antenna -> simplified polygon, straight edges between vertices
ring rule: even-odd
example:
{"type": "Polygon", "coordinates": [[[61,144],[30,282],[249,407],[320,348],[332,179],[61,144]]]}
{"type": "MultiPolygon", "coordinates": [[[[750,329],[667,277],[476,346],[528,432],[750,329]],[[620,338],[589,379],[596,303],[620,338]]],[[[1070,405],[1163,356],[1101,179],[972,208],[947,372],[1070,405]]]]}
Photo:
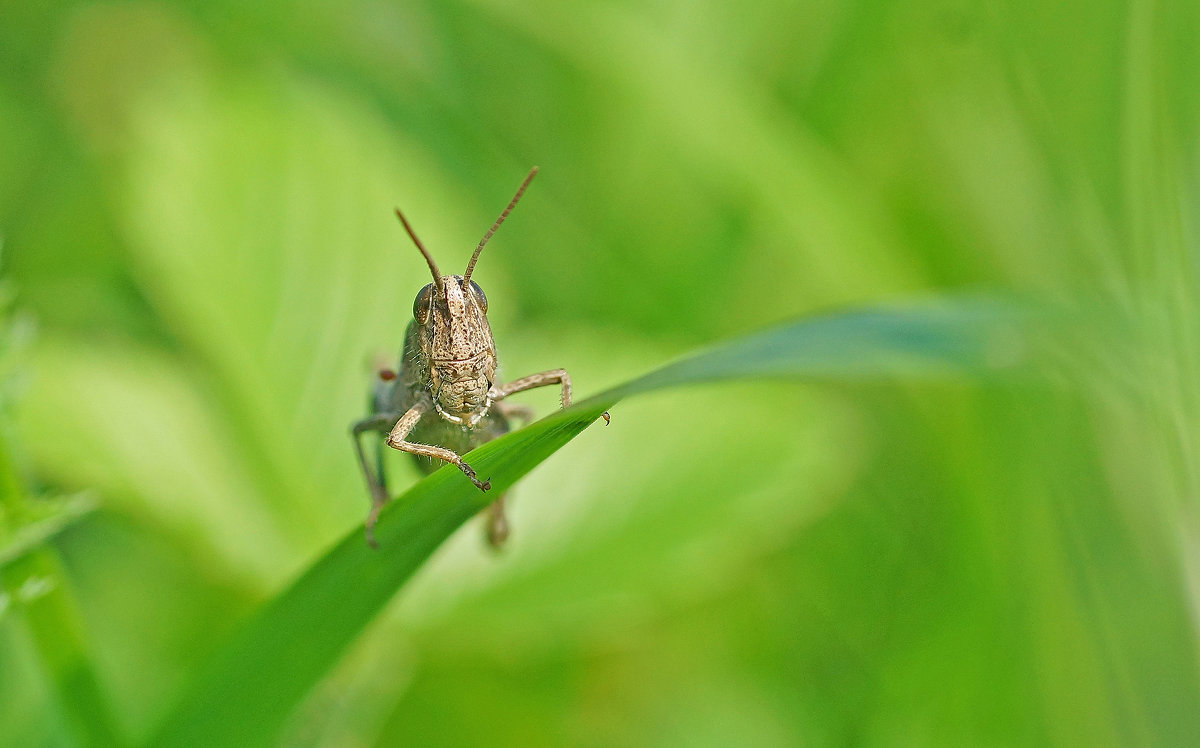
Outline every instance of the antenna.
{"type": "Polygon", "coordinates": [[[395,212],[409,236],[425,258],[432,273],[438,293],[444,297],[445,294],[443,280],[435,261],[416,235],[405,217],[399,207],[396,207],[395,212]]]}
{"type": "Polygon", "coordinates": [[[517,204],[531,181],[538,172],[538,167],[534,165],[508,205],[478,244],[469,262],[463,279],[464,287],[469,283],[474,267],[483,248],[517,204]]]}

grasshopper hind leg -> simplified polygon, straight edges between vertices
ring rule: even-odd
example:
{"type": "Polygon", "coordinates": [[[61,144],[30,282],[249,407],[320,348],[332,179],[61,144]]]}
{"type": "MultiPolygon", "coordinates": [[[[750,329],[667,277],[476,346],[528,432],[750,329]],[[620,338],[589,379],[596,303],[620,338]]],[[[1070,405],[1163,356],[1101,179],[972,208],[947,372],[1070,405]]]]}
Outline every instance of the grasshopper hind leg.
{"type": "Polygon", "coordinates": [[[505,501],[506,495],[502,494],[487,508],[485,536],[489,546],[495,551],[499,551],[509,536],[509,526],[505,512],[505,501]]]}
{"type": "MultiPolygon", "coordinates": [[[[506,513],[507,492],[498,497],[486,510],[485,523],[485,538],[490,548],[495,551],[499,552],[510,535],[510,528],[506,513]]],[[[507,432],[510,420],[519,420],[521,427],[527,426],[534,418],[535,412],[527,405],[505,402],[496,403],[498,413],[503,417],[503,430],[507,432]]]]}

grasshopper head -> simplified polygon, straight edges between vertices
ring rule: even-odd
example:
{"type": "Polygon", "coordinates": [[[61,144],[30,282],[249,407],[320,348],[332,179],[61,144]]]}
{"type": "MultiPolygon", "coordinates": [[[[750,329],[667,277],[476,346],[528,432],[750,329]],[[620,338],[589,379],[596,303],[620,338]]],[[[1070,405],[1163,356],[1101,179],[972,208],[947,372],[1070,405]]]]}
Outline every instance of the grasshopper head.
{"type": "Polygon", "coordinates": [[[414,303],[414,317],[418,325],[421,348],[429,367],[429,386],[439,413],[451,421],[468,420],[475,414],[482,415],[490,405],[488,392],[495,378],[497,363],[494,340],[486,316],[487,300],[479,286],[461,276],[442,276],[442,294],[435,284],[428,284],[419,292],[414,303]]]}
{"type": "Polygon", "coordinates": [[[491,404],[489,391],[495,378],[497,363],[495,345],[487,318],[487,299],[482,290],[470,277],[484,246],[515,206],[537,171],[534,166],[509,204],[476,247],[464,275],[442,276],[434,260],[417,237],[399,209],[395,212],[428,263],[434,282],[424,286],[415,298],[413,312],[418,328],[422,353],[428,365],[428,384],[438,414],[451,422],[472,426],[486,413],[491,404]]]}

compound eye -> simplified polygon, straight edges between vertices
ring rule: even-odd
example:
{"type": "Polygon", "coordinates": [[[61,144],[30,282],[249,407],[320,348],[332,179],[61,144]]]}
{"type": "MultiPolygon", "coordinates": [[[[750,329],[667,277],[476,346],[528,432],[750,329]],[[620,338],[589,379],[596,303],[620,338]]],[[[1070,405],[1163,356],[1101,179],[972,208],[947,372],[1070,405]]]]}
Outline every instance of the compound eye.
{"type": "Polygon", "coordinates": [[[424,325],[428,320],[430,311],[432,295],[434,288],[433,284],[426,284],[418,293],[415,299],[413,309],[413,314],[418,323],[424,325]]]}
{"type": "Polygon", "coordinates": [[[470,281],[471,291],[474,295],[482,312],[487,314],[488,304],[486,296],[480,286],[473,281],[470,281]]]}

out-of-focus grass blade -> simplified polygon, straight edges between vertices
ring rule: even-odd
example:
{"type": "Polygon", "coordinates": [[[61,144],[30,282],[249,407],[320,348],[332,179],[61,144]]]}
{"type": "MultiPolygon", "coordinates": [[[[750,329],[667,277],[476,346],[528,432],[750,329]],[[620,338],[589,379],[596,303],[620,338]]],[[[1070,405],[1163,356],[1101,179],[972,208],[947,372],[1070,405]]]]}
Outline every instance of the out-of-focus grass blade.
{"type": "Polygon", "coordinates": [[[492,493],[481,494],[454,469],[442,469],[415,485],[384,511],[376,530],[380,551],[368,549],[360,527],[353,530],[249,621],[209,665],[169,715],[154,742],[166,744],[242,745],[271,742],[286,718],[395,593],[445,539],[474,514],[628,395],[687,384],[737,378],[789,377],[825,380],[924,380],[966,375],[978,376],[1018,364],[1023,352],[1020,319],[1012,307],[990,299],[933,302],[909,307],[848,312],[795,322],[720,344],[617,387],[472,451],[468,461],[493,483],[492,493]]]}
{"type": "Polygon", "coordinates": [[[42,547],[58,534],[97,508],[96,498],[86,492],[65,497],[52,499],[39,499],[40,503],[49,504],[52,508],[44,510],[44,515],[17,528],[10,539],[0,543],[0,570],[30,552],[42,547]]]}

